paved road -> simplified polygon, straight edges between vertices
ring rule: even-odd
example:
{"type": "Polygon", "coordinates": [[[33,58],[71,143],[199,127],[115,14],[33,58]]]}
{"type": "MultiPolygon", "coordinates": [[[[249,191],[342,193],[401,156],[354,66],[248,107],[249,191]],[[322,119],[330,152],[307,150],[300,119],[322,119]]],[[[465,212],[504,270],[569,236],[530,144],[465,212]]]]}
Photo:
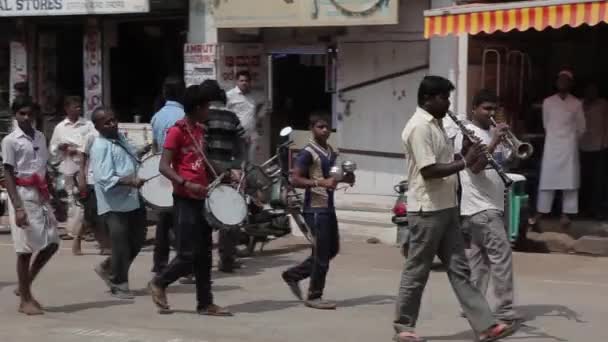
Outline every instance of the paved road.
{"type": "MultiPolygon", "coordinates": [[[[390,341],[392,336],[391,323],[394,307],[394,296],[397,286],[402,262],[397,249],[383,245],[369,245],[356,236],[343,236],[342,252],[332,266],[326,296],[340,302],[336,312],[320,312],[305,308],[294,300],[279,279],[281,270],[306,256],[307,251],[303,239],[293,238],[273,242],[262,255],[246,261],[247,267],[235,276],[216,275],[214,288],[217,304],[229,306],[237,315],[233,318],[198,317],[194,312],[193,286],[176,284],[169,290],[172,307],[181,310],[171,315],[158,315],[144,289],[150,276],[151,252],[143,252],[135,262],[130,285],[140,294],[135,301],[118,301],[109,296],[91,269],[102,257],[94,255],[71,257],[67,243],[35,284],[35,293],[48,311],[44,316],[26,317],[16,312],[17,301],[12,292],[15,282],[14,257],[8,236],[0,236],[0,318],[0,342],[27,342],[44,340],[50,342],[219,342],[248,341],[256,342],[317,341],[390,341]]],[[[604,326],[608,312],[606,301],[608,289],[608,259],[563,255],[517,254],[516,259],[518,300],[521,312],[530,319],[522,331],[509,340],[534,342],[565,341],[605,342],[608,336],[604,326]]],[[[458,316],[458,307],[443,272],[434,272],[424,297],[419,332],[433,341],[469,341],[473,339],[466,321],[458,316]]]]}

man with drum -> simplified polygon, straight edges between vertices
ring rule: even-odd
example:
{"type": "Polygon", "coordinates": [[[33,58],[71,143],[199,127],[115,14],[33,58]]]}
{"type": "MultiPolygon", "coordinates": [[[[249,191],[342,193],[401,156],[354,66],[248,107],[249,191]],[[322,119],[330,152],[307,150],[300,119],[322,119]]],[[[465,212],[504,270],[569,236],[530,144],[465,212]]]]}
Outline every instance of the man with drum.
{"type": "Polygon", "coordinates": [[[145,209],[140,200],[139,188],[143,185],[144,181],[136,177],[136,172],[139,161],[135,150],[127,141],[124,135],[119,133],[118,124],[112,109],[101,108],[94,111],[93,116],[95,127],[100,135],[94,142],[90,150],[90,155],[95,183],[95,193],[97,200],[97,211],[109,229],[111,242],[111,256],[95,268],[95,272],[105,281],[114,297],[121,299],[133,299],[134,297],[129,288],[128,272],[132,263],[140,251],[145,239],[146,225],[145,209]]]}
{"type": "MultiPolygon", "coordinates": [[[[314,239],[313,249],[310,257],[300,264],[285,271],[282,275],[283,279],[297,298],[302,300],[302,292],[299,286],[299,282],[310,277],[309,289],[305,305],[312,308],[328,310],[336,308],[336,304],[322,298],[330,262],[337,254],[339,250],[339,237],[338,226],[334,204],[334,192],[337,185],[336,179],[330,176],[330,169],[334,166],[338,153],[327,143],[331,132],[330,123],[332,119],[314,115],[310,119],[310,128],[312,132],[312,139],[298,155],[295,164],[292,183],[296,187],[306,189],[303,216],[310,229],[314,239]]],[[[343,182],[354,184],[354,173],[344,177],[343,182]]]]}
{"type": "MultiPolygon", "coordinates": [[[[165,79],[162,91],[165,101],[165,105],[152,117],[151,122],[153,133],[153,151],[160,154],[164,145],[165,139],[168,129],[185,116],[184,108],[182,104],[183,100],[183,94],[185,90],[185,85],[182,79],[176,76],[170,76],[165,79]]],[[[170,250],[169,236],[169,232],[173,223],[173,217],[172,212],[168,211],[159,212],[155,238],[155,244],[153,258],[153,267],[152,272],[158,274],[165,268],[168,262],[170,250]]]]}
{"type": "Polygon", "coordinates": [[[196,282],[197,312],[202,315],[221,316],[231,316],[230,312],[214,304],[211,288],[212,244],[212,229],[204,218],[205,201],[208,190],[208,172],[213,172],[209,167],[203,147],[205,143],[203,123],[208,115],[210,94],[208,90],[196,85],[187,88],[183,102],[186,115],[184,119],[177,121],[175,125],[168,130],[160,163],[160,172],[173,182],[174,214],[174,228],[176,239],[176,255],[166,268],[153,278],[149,284],[152,299],[161,314],[170,310],[166,294],[166,288],[181,277],[189,274],[194,270],[196,282]]]}
{"type": "MultiPolygon", "coordinates": [[[[216,173],[221,174],[229,171],[233,177],[225,177],[228,181],[235,178],[239,179],[239,170],[244,159],[245,133],[237,114],[226,109],[227,98],[225,91],[221,88],[216,80],[206,80],[201,85],[202,90],[211,94],[210,110],[205,124],[207,129],[207,156],[216,173]]],[[[238,265],[236,262],[237,246],[239,240],[239,229],[221,228],[219,232],[219,271],[231,274],[238,265]]]]}

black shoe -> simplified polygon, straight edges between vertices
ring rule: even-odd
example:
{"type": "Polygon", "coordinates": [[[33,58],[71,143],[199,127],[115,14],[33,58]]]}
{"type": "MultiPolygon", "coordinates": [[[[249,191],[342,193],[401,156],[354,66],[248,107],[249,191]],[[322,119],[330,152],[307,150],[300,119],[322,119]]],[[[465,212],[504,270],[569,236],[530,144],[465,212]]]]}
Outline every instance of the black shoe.
{"type": "Polygon", "coordinates": [[[190,276],[180,278],[179,281],[180,284],[187,285],[196,284],[196,282],[194,278],[194,276],[190,275],[190,276]]]}
{"type": "Polygon", "coordinates": [[[111,289],[111,295],[116,298],[123,300],[131,300],[135,299],[135,297],[131,291],[120,289],[115,287],[111,289]]]}
{"type": "Polygon", "coordinates": [[[318,298],[314,299],[310,299],[305,301],[305,305],[308,307],[321,310],[335,310],[337,306],[335,302],[328,301],[324,300],[321,298],[318,298]]]}
{"type": "Polygon", "coordinates": [[[299,300],[303,300],[303,297],[301,289],[298,282],[290,279],[288,277],[287,272],[282,273],[282,277],[285,282],[288,286],[294,296],[299,300]]]}

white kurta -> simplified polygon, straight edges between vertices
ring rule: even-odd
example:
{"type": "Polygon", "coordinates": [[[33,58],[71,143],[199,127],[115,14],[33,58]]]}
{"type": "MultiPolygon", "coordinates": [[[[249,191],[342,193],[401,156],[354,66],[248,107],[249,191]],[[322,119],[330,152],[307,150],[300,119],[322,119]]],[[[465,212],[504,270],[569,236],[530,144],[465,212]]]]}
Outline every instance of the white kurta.
{"type": "Polygon", "coordinates": [[[542,106],[544,128],[546,133],[539,188],[541,190],[569,190],[578,189],[580,184],[580,172],[578,140],[585,131],[585,119],[581,100],[569,94],[564,100],[556,94],[545,99],[542,106]]]}

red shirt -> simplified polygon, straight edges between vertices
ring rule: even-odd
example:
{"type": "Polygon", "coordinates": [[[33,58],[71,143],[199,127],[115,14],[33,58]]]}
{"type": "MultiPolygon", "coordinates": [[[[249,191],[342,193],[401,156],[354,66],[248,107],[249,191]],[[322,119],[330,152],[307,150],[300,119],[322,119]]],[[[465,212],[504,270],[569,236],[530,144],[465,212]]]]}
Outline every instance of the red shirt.
{"type": "MultiPolygon", "coordinates": [[[[163,148],[174,151],[172,166],[178,175],[187,181],[208,187],[208,179],[206,167],[203,157],[198,149],[204,149],[204,131],[202,125],[193,125],[188,123],[185,118],[176,122],[176,124],[168,130],[163,148]],[[188,134],[188,128],[191,134],[188,134]],[[196,142],[192,140],[193,136],[196,142]]],[[[187,191],[183,185],[173,183],[173,188],[176,195],[192,198],[202,198],[202,196],[193,194],[187,191]]]]}

